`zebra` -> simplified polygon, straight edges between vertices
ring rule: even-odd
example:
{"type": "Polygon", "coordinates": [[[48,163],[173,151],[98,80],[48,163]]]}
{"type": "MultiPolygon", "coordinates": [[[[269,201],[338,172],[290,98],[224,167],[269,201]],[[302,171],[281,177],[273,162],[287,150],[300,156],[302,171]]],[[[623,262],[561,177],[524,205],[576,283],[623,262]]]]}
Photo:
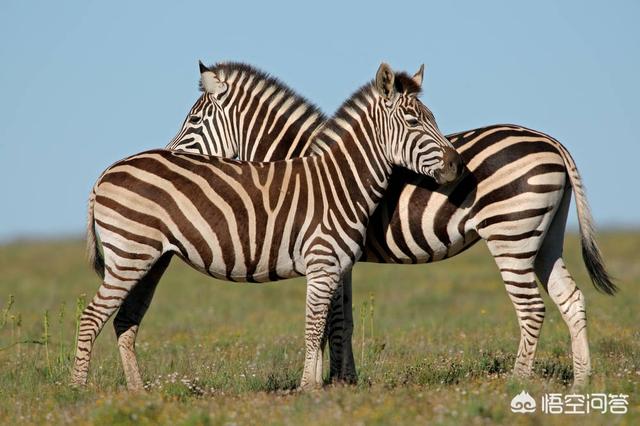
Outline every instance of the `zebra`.
{"type": "MultiPolygon", "coordinates": [[[[317,144],[327,147],[322,154],[277,162],[254,163],[168,150],[151,150],[125,158],[109,167],[94,185],[89,201],[87,249],[95,270],[104,278],[98,291],[81,315],[72,384],[86,384],[92,346],[104,324],[129,295],[147,307],[149,301],[135,294],[136,287],[154,288],[174,254],[198,271],[228,281],[266,282],[301,276],[307,276],[305,332],[305,359],[300,389],[308,389],[322,385],[322,357],[320,353],[330,302],[344,272],[349,270],[362,253],[368,220],[384,193],[394,166],[404,167],[445,184],[458,178],[461,168],[458,154],[438,129],[432,114],[418,99],[421,83],[404,72],[396,73],[384,62],[378,70],[374,81],[360,88],[313,137],[317,144]],[[100,235],[103,254],[98,250],[96,233],[100,235]]],[[[135,357],[123,356],[127,387],[135,391],[143,388],[142,379],[131,375],[138,370],[135,357]]],[[[221,101],[232,93],[223,85],[203,78],[204,89],[221,101]]],[[[130,339],[137,333],[136,317],[126,325],[127,316],[123,314],[117,327],[126,327],[117,342],[130,339]]]]}
{"type": "Polygon", "coordinates": [[[277,79],[247,64],[234,62],[221,64],[213,71],[199,61],[200,79],[200,89],[203,93],[192,107],[177,135],[166,145],[167,149],[261,162],[289,159],[303,156],[314,149],[312,134],[328,119],[317,107],[277,79]],[[215,95],[221,90],[225,90],[226,98],[218,100],[215,95]]]}
{"type": "MultiPolygon", "coordinates": [[[[572,189],[576,197],[583,258],[591,279],[597,289],[612,296],[616,288],[606,271],[595,237],[594,227],[583,185],[574,160],[562,144],[547,134],[521,126],[505,124],[484,127],[447,136],[461,156],[466,166],[465,176],[450,186],[439,187],[432,180],[401,171],[392,175],[390,187],[368,226],[365,250],[360,261],[384,263],[428,263],[443,260],[459,254],[482,239],[487,245],[501,273],[506,289],[515,309],[520,330],[520,341],[513,371],[516,376],[531,376],[540,331],[545,315],[545,307],[536,282],[536,277],[559,309],[571,335],[575,387],[587,384],[591,369],[586,324],[585,298],[566,268],[562,256],[565,229],[572,189]]],[[[232,155],[246,160],[271,161],[289,158],[296,153],[309,156],[322,149],[301,137],[281,138],[286,129],[278,124],[295,123],[307,134],[320,127],[325,119],[313,104],[301,105],[301,98],[280,82],[247,65],[234,63],[221,63],[209,68],[200,63],[201,76],[226,84],[244,98],[244,108],[221,103],[205,91],[191,109],[180,132],[168,147],[178,150],[196,149],[220,152],[219,138],[205,137],[195,142],[185,135],[200,134],[203,127],[234,129],[225,141],[232,155]],[[240,123],[232,120],[234,115],[246,117],[243,125],[262,138],[249,138],[239,131],[240,123]],[[313,118],[297,116],[292,119],[295,111],[312,111],[313,118]],[[216,108],[224,112],[220,116],[211,114],[216,108]]],[[[343,278],[342,297],[331,304],[330,338],[330,378],[354,383],[357,378],[351,343],[353,324],[351,309],[351,276],[348,272],[343,278]]],[[[422,69],[413,77],[422,81],[422,69]]]]}

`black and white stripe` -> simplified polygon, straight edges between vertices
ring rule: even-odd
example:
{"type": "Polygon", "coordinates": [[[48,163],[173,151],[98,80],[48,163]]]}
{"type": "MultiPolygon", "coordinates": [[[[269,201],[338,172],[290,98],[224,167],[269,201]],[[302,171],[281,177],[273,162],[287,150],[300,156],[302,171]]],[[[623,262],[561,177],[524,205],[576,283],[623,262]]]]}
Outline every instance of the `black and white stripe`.
{"type": "MultiPolygon", "coordinates": [[[[485,240],[500,270],[508,293],[515,307],[521,332],[521,338],[515,369],[516,375],[530,375],[545,308],[536,283],[537,278],[559,308],[571,332],[575,385],[585,384],[590,373],[590,359],[587,339],[584,297],[567,271],[562,258],[562,246],[572,188],[576,195],[585,264],[596,287],[611,295],[616,289],[606,273],[597,244],[585,194],[575,163],[566,149],[558,141],[543,133],[515,125],[495,125],[448,136],[463,158],[467,171],[462,180],[442,188],[428,179],[405,172],[394,174],[385,198],[371,219],[363,261],[398,263],[428,263],[455,256],[481,239],[485,240]]],[[[345,274],[343,289],[344,303],[332,303],[331,338],[331,378],[355,381],[355,369],[351,347],[351,275],[345,274]]],[[[323,149],[298,135],[292,138],[235,139],[227,144],[244,159],[266,161],[288,158],[296,151],[305,156],[323,149]]],[[[253,74],[255,78],[243,77],[243,81],[251,80],[253,85],[268,77],[244,65],[241,73],[253,74]]],[[[273,111],[280,105],[262,96],[261,108],[273,111]]],[[[222,64],[207,71],[223,75],[230,65],[222,64]]],[[[200,141],[211,150],[220,150],[213,139],[200,141]]],[[[280,134],[277,124],[270,127],[275,135],[280,134]]],[[[325,117],[317,116],[318,127],[325,117]]],[[[203,122],[216,119],[205,115],[203,122]]],[[[210,96],[205,102],[217,102],[210,96]]]]}
{"type": "Polygon", "coordinates": [[[223,63],[210,70],[200,62],[201,81],[200,85],[203,93],[193,106],[186,118],[180,131],[168,145],[167,149],[255,161],[269,161],[299,157],[310,150],[312,135],[326,120],[325,116],[313,105],[278,80],[245,64],[239,63],[223,63]]]}
{"type": "MultiPolygon", "coordinates": [[[[305,342],[305,362],[301,385],[302,389],[322,384],[322,343],[329,306],[341,277],[361,255],[369,219],[385,192],[393,166],[401,166],[446,183],[458,177],[458,156],[452,146],[438,130],[429,111],[417,98],[421,82],[403,73],[396,74],[384,63],[379,70],[374,83],[366,85],[352,96],[316,135],[317,144],[330,147],[320,155],[268,163],[252,163],[167,150],[148,151],[121,160],[107,169],[95,185],[90,199],[88,229],[88,249],[97,271],[103,275],[104,280],[93,300],[82,314],[73,377],[73,383],[85,384],[92,346],[105,321],[127,301],[136,305],[126,307],[115,323],[128,385],[132,389],[140,389],[142,383],[132,346],[141,318],[150,302],[153,290],[173,255],[177,255],[199,271],[214,277],[234,281],[264,282],[305,275],[307,279],[305,342]],[[104,256],[96,249],[96,231],[100,236],[104,256]]],[[[233,93],[224,83],[207,81],[203,76],[203,87],[221,102],[233,93]]]]}

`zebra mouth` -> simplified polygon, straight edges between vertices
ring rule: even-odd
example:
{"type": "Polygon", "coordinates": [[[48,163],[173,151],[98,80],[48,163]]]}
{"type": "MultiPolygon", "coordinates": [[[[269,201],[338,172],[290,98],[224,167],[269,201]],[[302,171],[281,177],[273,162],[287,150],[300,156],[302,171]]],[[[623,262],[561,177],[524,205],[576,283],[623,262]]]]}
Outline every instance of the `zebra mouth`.
{"type": "Polygon", "coordinates": [[[438,184],[447,184],[456,181],[461,175],[464,169],[464,165],[460,156],[453,150],[451,151],[454,154],[448,153],[443,160],[443,165],[442,169],[438,170],[434,173],[434,178],[438,184]]]}
{"type": "Polygon", "coordinates": [[[447,184],[456,181],[460,175],[461,168],[455,165],[450,167],[446,167],[443,169],[435,172],[432,175],[437,183],[441,185],[447,184]]]}
{"type": "Polygon", "coordinates": [[[436,182],[437,183],[441,185],[447,184],[453,181],[454,179],[449,175],[446,176],[442,174],[438,174],[434,177],[436,182]]]}

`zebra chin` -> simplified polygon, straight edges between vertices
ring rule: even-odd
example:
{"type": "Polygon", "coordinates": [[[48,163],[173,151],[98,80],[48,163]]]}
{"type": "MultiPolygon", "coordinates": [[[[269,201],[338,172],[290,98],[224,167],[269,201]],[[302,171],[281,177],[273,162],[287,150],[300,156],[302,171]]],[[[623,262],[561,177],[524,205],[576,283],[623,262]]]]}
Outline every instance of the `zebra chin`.
{"type": "Polygon", "coordinates": [[[457,169],[446,168],[442,170],[438,170],[432,173],[432,175],[437,184],[442,185],[448,184],[456,181],[460,176],[461,167],[455,168],[457,169]]]}

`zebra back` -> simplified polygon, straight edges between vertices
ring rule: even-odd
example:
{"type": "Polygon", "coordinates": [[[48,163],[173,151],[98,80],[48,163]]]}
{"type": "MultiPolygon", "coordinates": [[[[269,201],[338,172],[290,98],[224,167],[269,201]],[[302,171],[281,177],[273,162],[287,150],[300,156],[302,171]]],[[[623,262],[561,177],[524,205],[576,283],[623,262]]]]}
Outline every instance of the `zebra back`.
{"type": "MultiPolygon", "coordinates": [[[[430,112],[417,98],[419,86],[411,77],[403,73],[395,74],[383,63],[375,81],[358,90],[317,134],[316,139],[331,148],[320,155],[275,162],[249,163],[214,157],[167,151],[155,151],[132,156],[112,166],[94,187],[96,212],[95,221],[101,230],[122,237],[111,215],[114,211],[131,221],[127,224],[138,231],[125,234],[143,236],[151,247],[163,247],[166,242],[193,265],[211,274],[233,280],[245,278],[258,280],[273,279],[274,266],[288,256],[291,266],[305,253],[302,247],[284,254],[268,245],[259,254],[251,248],[264,239],[255,233],[258,228],[271,233],[276,227],[277,211],[286,211],[282,225],[290,225],[290,229],[282,229],[272,238],[283,248],[294,241],[281,241],[297,233],[310,244],[317,245],[318,241],[311,238],[316,232],[329,233],[332,240],[348,239],[352,242],[342,249],[353,262],[361,252],[367,220],[383,196],[393,164],[438,179],[452,179],[446,159],[448,155],[457,155],[449,141],[440,133],[430,112]],[[219,269],[225,254],[236,260],[219,269]],[[282,204],[278,203],[282,195],[299,197],[282,204]],[[154,227],[157,235],[155,242],[148,241],[154,227]],[[270,259],[275,253],[279,256],[275,264],[270,259]],[[255,271],[248,267],[254,263],[255,271]]],[[[206,90],[229,91],[224,87],[215,87],[203,80],[206,90]]],[[[292,266],[280,276],[286,276],[296,269],[292,266]]]]}

